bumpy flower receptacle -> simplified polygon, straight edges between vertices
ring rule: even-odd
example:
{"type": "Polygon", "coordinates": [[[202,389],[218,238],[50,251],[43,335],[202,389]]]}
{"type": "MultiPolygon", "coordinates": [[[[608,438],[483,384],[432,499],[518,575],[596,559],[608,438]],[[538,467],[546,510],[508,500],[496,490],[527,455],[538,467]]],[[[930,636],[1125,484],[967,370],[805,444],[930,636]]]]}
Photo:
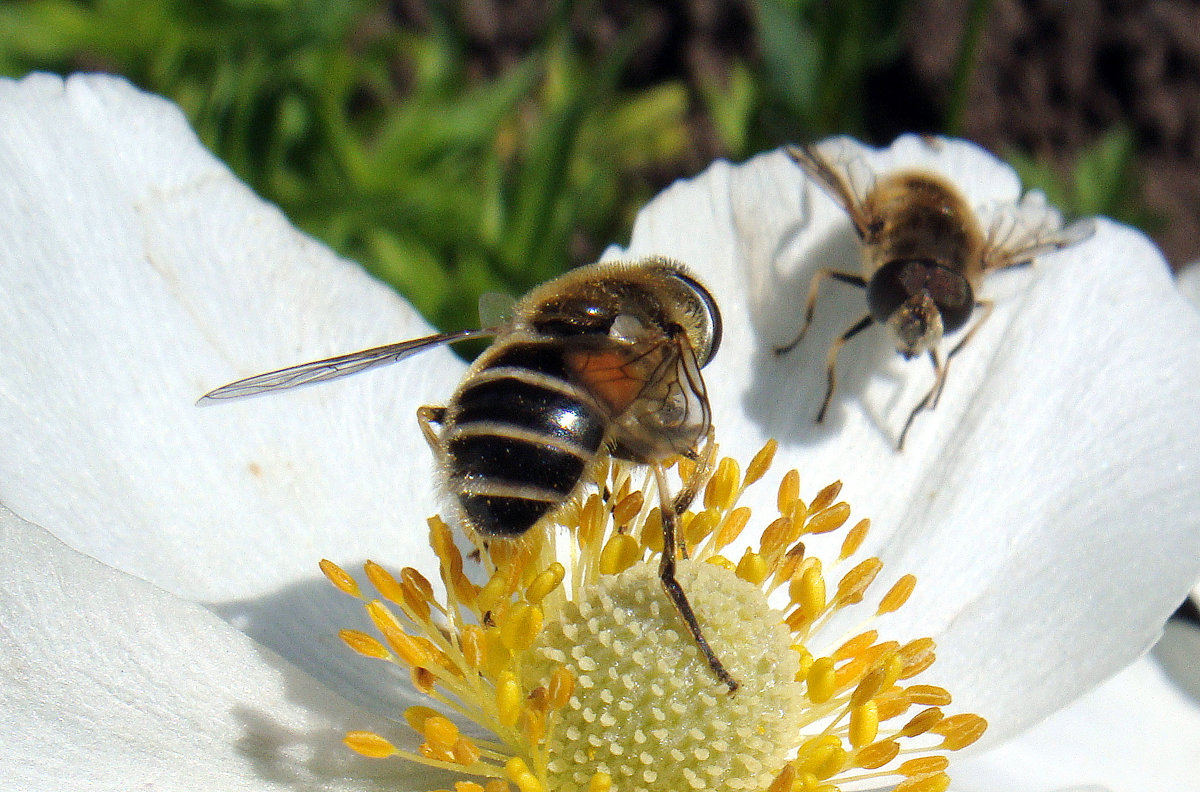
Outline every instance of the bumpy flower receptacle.
{"type": "MultiPolygon", "coordinates": [[[[837,501],[841,484],[828,485],[805,504],[795,470],[783,475],[777,490],[778,515],[735,560],[725,554],[750,525],[750,509],[737,504],[744,490],[766,475],[775,451],[772,441],[750,462],[744,477],[732,458],[716,464],[697,510],[681,515],[679,527],[691,557],[679,561],[677,574],[711,646],[740,685],[734,693],[716,679],[658,582],[657,555],[662,550],[661,517],[642,492],[654,491],[640,469],[610,461],[603,465],[593,492],[563,511],[562,525],[515,543],[494,544],[480,555],[490,574],[481,586],[469,580],[449,527],[437,517],[429,519],[430,541],[438,557],[444,597],[416,569],[404,568],[398,579],[371,561],[364,570],[379,597],[367,597],[351,576],[327,560],[320,567],[338,589],[363,601],[381,640],[361,631],[343,630],[340,637],[354,652],[404,667],[433,706],[410,707],[403,715],[421,741],[415,749],[400,748],[372,731],[351,732],[345,743],[366,757],[397,757],[464,775],[455,792],[582,792],[727,789],[769,792],[834,792],[891,783],[902,792],[937,792],[949,786],[947,754],[980,738],[987,722],[973,714],[944,715],[950,692],[929,684],[909,683],[935,662],[933,640],[885,641],[866,623],[855,635],[828,636],[837,613],[861,608],[883,565],[874,557],[851,564],[869,531],[869,520],[847,528],[837,557],[828,562],[807,553],[803,538],[843,530],[851,517],[849,504],[837,501]],[[471,738],[459,728],[472,721],[492,738],[471,738]]],[[[917,580],[908,574],[898,579],[866,614],[865,622],[903,607],[917,580]]],[[[681,463],[681,480],[692,473],[681,463]]]]}

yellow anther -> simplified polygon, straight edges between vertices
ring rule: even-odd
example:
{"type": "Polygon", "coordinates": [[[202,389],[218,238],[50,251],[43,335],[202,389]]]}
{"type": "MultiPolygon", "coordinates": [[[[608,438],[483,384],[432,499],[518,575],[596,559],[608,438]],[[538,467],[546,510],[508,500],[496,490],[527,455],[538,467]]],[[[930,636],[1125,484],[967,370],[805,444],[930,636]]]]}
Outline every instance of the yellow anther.
{"type": "Polygon", "coordinates": [[[363,565],[365,574],[382,598],[399,605],[403,600],[403,593],[400,585],[388,571],[375,562],[368,560],[363,565]]]}
{"type": "Polygon", "coordinates": [[[549,682],[547,704],[552,709],[560,709],[568,704],[574,691],[575,683],[575,678],[571,671],[565,667],[559,665],[552,674],[549,682]]]}
{"type": "Polygon", "coordinates": [[[484,788],[484,792],[511,792],[511,789],[506,781],[499,779],[492,779],[487,781],[484,788]]]}
{"type": "Polygon", "coordinates": [[[912,705],[900,687],[893,685],[892,687],[877,696],[875,700],[879,708],[880,720],[886,721],[904,714],[912,705]]]}
{"type": "Polygon", "coordinates": [[[497,569],[482,588],[477,597],[478,607],[483,611],[495,610],[502,600],[506,600],[511,589],[508,577],[502,569],[497,569]]]}
{"type": "Polygon", "coordinates": [[[511,757],[505,765],[505,773],[508,779],[517,786],[520,792],[545,792],[544,788],[533,773],[529,769],[525,762],[519,757],[511,757]]]}
{"type": "Polygon", "coordinates": [[[627,534],[613,534],[605,544],[600,554],[599,565],[600,574],[611,575],[618,574],[628,569],[642,557],[642,549],[635,538],[627,534]]]}
{"type": "Polygon", "coordinates": [[[902,648],[900,654],[904,662],[904,669],[901,674],[901,679],[907,679],[917,675],[932,665],[936,658],[935,649],[936,645],[932,638],[925,637],[911,641],[902,648]]]}
{"type": "Polygon", "coordinates": [[[950,777],[944,773],[937,773],[929,776],[915,776],[906,779],[896,786],[894,792],[946,792],[950,785],[950,777]]]}
{"type": "Polygon", "coordinates": [[[987,723],[985,719],[972,713],[965,713],[946,717],[929,731],[943,736],[944,740],[940,746],[941,749],[955,751],[966,747],[972,744],[982,737],[987,728],[987,723]]]}
{"type": "Polygon", "coordinates": [[[945,688],[931,685],[913,685],[905,688],[905,695],[914,704],[923,705],[944,706],[950,704],[952,700],[950,694],[945,688]]]}
{"type": "Polygon", "coordinates": [[[454,542],[451,530],[441,518],[435,515],[427,519],[430,530],[430,544],[443,567],[447,568],[453,571],[460,572],[462,568],[462,558],[454,542]]]}
{"type": "Polygon", "coordinates": [[[596,772],[591,778],[585,792],[610,792],[613,787],[613,782],[611,777],[608,773],[602,772],[596,772]]]}
{"type": "Polygon", "coordinates": [[[830,532],[841,528],[850,517],[850,505],[845,502],[840,502],[816,512],[812,506],[808,507],[811,514],[804,529],[804,533],[815,534],[821,534],[830,532]]]}
{"type": "Polygon", "coordinates": [[[460,735],[458,727],[446,717],[439,714],[426,718],[422,725],[422,735],[432,744],[438,746],[452,747],[460,735]]]}
{"type": "Polygon", "coordinates": [[[820,704],[830,700],[836,691],[836,680],[834,668],[834,661],[829,657],[821,657],[814,660],[807,674],[807,696],[814,704],[820,704]]]}
{"type": "Polygon", "coordinates": [[[548,567],[537,575],[527,588],[524,599],[531,604],[538,604],[560,585],[565,575],[565,569],[562,564],[556,561],[551,563],[548,567]]]}
{"type": "Polygon", "coordinates": [[[876,705],[872,700],[855,707],[851,710],[848,737],[851,746],[855,748],[862,748],[872,743],[877,738],[879,726],[878,710],[876,705]]]}
{"type": "Polygon", "coordinates": [[[540,607],[523,602],[517,602],[507,611],[500,626],[502,642],[506,648],[512,651],[522,651],[531,647],[543,627],[543,613],[540,607]]]}
{"type": "Polygon", "coordinates": [[[899,743],[894,740],[886,740],[868,745],[858,750],[855,757],[856,766],[866,769],[877,769],[889,763],[898,755],[900,748],[899,743]]]}
{"type": "Polygon", "coordinates": [[[460,643],[463,656],[468,667],[475,670],[483,668],[486,662],[486,646],[484,630],[477,625],[465,625],[462,631],[460,643]]]}
{"type": "Polygon", "coordinates": [[[909,776],[925,775],[945,771],[950,767],[950,760],[944,756],[926,756],[905,761],[896,768],[895,772],[900,775],[909,776]]]}
{"type": "Polygon", "coordinates": [[[839,607],[860,602],[866,590],[874,580],[882,568],[882,563],[876,556],[865,560],[846,573],[838,584],[835,600],[839,607]]]}
{"type": "Polygon", "coordinates": [[[777,509],[781,515],[787,515],[794,507],[799,498],[799,488],[800,484],[799,473],[795,470],[789,470],[780,481],[777,496],[777,509]]]}
{"type": "Polygon", "coordinates": [[[736,460],[726,457],[721,460],[715,472],[706,485],[704,496],[704,505],[706,509],[714,509],[720,511],[727,511],[732,505],[740,490],[741,480],[740,468],[736,460]]]}
{"type": "Polygon", "coordinates": [[[454,760],[453,752],[449,747],[434,745],[427,742],[421,744],[418,749],[418,753],[424,758],[440,762],[452,763],[454,760]]]}
{"type": "Polygon", "coordinates": [[[860,655],[875,643],[878,638],[878,632],[874,630],[869,630],[848,640],[832,653],[834,660],[839,662],[860,655]]]}
{"type": "Polygon", "coordinates": [[[654,553],[661,553],[663,548],[662,521],[660,507],[654,507],[649,512],[643,524],[640,540],[643,547],[654,553]]]}
{"type": "Polygon", "coordinates": [[[524,731],[529,744],[535,745],[539,745],[543,742],[546,732],[546,715],[544,711],[527,708],[524,712],[524,731]]]}
{"type": "Polygon", "coordinates": [[[794,532],[793,523],[790,517],[780,517],[771,522],[763,531],[760,541],[760,551],[762,555],[772,558],[778,556],[792,539],[794,532]]]}
{"type": "Polygon", "coordinates": [[[412,729],[418,733],[424,735],[425,725],[426,721],[434,717],[443,717],[441,713],[436,710],[426,706],[416,705],[407,708],[403,713],[405,720],[412,729]]]}
{"type": "Polygon", "coordinates": [[[490,676],[495,677],[507,668],[512,653],[504,644],[499,628],[495,627],[489,627],[484,630],[486,661],[486,669],[490,676]]]}
{"type": "Polygon", "coordinates": [[[778,445],[777,441],[773,438],[768,440],[753,458],[748,466],[743,487],[747,487],[761,479],[770,467],[773,461],[778,445]]]}
{"type": "Polygon", "coordinates": [[[520,686],[513,673],[507,671],[502,674],[496,686],[496,699],[497,711],[500,723],[506,727],[511,727],[516,724],[521,713],[523,695],[522,697],[520,686]]]}
{"type": "Polygon", "coordinates": [[[736,573],[739,578],[755,585],[760,585],[769,573],[768,563],[760,554],[747,550],[737,564],[736,573]]]}
{"type": "Polygon", "coordinates": [[[433,600],[434,594],[432,584],[417,569],[406,567],[401,569],[401,584],[408,595],[427,603],[433,600]]]}
{"type": "Polygon", "coordinates": [[[796,770],[790,763],[785,765],[782,771],[777,775],[769,786],[766,792],[792,792],[793,786],[796,780],[796,770]]]}
{"type": "Polygon", "coordinates": [[[599,496],[594,493],[589,496],[580,512],[579,523],[579,528],[576,535],[576,540],[581,549],[594,545],[599,539],[605,526],[604,505],[599,496]]]}
{"type": "Polygon", "coordinates": [[[411,669],[410,678],[415,688],[426,694],[432,693],[435,684],[437,680],[433,673],[428,668],[422,667],[415,667],[411,669]]]}
{"type": "Polygon", "coordinates": [[[715,555],[705,559],[705,563],[720,567],[727,570],[732,571],[736,571],[736,565],[732,561],[725,557],[720,555],[715,555]]]}
{"type": "Polygon", "coordinates": [[[367,731],[349,731],[342,740],[346,746],[360,754],[372,758],[385,758],[393,755],[397,752],[395,747],[380,735],[367,731]]]}
{"type": "Polygon", "coordinates": [[[631,493],[622,499],[613,510],[613,522],[618,527],[626,526],[634,520],[643,507],[644,501],[644,494],[639,490],[631,493]]]}
{"type": "Polygon", "coordinates": [[[898,736],[911,737],[926,733],[945,718],[939,707],[931,707],[922,711],[910,719],[901,729],[898,736]]]}
{"type": "Polygon", "coordinates": [[[842,489],[842,481],[835,481],[822,489],[813,499],[809,505],[809,510],[814,513],[824,510],[832,504],[842,489]]]}
{"type": "Polygon", "coordinates": [[[802,565],[799,577],[794,577],[789,585],[789,595],[792,602],[797,604],[809,620],[816,617],[826,606],[826,596],[825,583],[819,558],[809,557],[802,565]]]}
{"type": "Polygon", "coordinates": [[[855,554],[861,546],[869,532],[871,525],[870,519],[862,519],[849,530],[843,541],[839,557],[839,560],[844,560],[855,554]]]}
{"type": "Polygon", "coordinates": [[[851,697],[851,706],[857,707],[865,704],[893,685],[898,677],[903,664],[894,653],[886,656],[873,664],[860,681],[851,697]]]}
{"type": "Polygon", "coordinates": [[[373,600],[366,607],[368,614],[387,642],[393,652],[409,665],[415,667],[426,667],[432,662],[432,658],[420,643],[405,633],[401,625],[383,602],[379,600],[373,600]]]}
{"type": "Polygon", "coordinates": [[[775,570],[775,581],[779,582],[792,580],[796,575],[805,557],[805,546],[801,543],[797,543],[788,549],[782,560],[778,564],[775,570]]]}
{"type": "Polygon", "coordinates": [[[748,523],[751,516],[751,509],[743,506],[735,509],[728,514],[718,530],[716,536],[716,549],[722,549],[737,539],[748,523]]]}
{"type": "Polygon", "coordinates": [[[915,588],[917,578],[911,574],[906,574],[896,581],[882,599],[877,611],[877,615],[894,612],[905,604],[915,588]]]}
{"type": "Polygon", "coordinates": [[[470,766],[476,763],[481,757],[481,750],[476,746],[472,740],[464,736],[459,736],[451,750],[455,762],[464,766],[470,766]]]}
{"type": "Polygon", "coordinates": [[[686,524],[683,533],[689,547],[696,547],[715,530],[720,521],[720,514],[713,510],[707,509],[694,515],[686,524]]]}
{"type": "Polygon", "coordinates": [[[454,792],[484,792],[484,787],[480,784],[473,782],[459,781],[454,783],[454,792]]]}
{"type": "Polygon", "coordinates": [[[847,753],[837,738],[832,738],[813,751],[803,762],[800,767],[804,771],[810,773],[819,780],[828,779],[843,769],[847,762],[847,753]]]}
{"type": "Polygon", "coordinates": [[[357,598],[361,598],[361,592],[359,586],[355,580],[335,563],[323,558],[319,563],[319,567],[325,576],[331,583],[336,588],[344,593],[357,598]]]}
{"type": "Polygon", "coordinates": [[[361,655],[385,660],[392,657],[391,653],[378,641],[374,637],[356,630],[344,629],[339,631],[339,637],[350,648],[361,655]]]}

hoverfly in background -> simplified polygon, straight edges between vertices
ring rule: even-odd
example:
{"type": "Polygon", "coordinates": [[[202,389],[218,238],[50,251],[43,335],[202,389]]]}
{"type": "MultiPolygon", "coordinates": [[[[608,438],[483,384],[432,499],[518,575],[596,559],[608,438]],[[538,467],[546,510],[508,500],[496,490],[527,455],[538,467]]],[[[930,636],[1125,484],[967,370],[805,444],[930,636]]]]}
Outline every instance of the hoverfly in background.
{"type": "Polygon", "coordinates": [[[399,361],[434,346],[490,336],[495,339],[471,366],[446,405],[420,407],[417,414],[463,525],[484,542],[519,538],[567,504],[596,469],[603,453],[651,467],[656,480],[662,512],[663,546],[659,574],[662,585],[715,675],[733,691],[738,687],[704,637],[686,595],[676,579],[676,517],[687,508],[710,471],[712,450],[711,411],[700,369],[712,360],[721,340],[721,316],[713,296],[677,262],[655,256],[631,262],[606,262],[579,268],[538,287],[512,305],[510,318],[490,328],[437,334],[303,364],[239,380],[207,393],[201,401],[240,398],[327,381],[399,361]],[[669,496],[663,464],[678,455],[701,462],[676,497],[669,496]]]}
{"type": "Polygon", "coordinates": [[[826,390],[816,421],[824,420],[835,389],[837,357],[845,343],[874,324],[884,325],[899,354],[909,359],[927,352],[935,373],[934,384],[909,414],[896,443],[900,451],[918,412],[935,407],[946,383],[950,362],[969,342],[993,311],[993,301],[978,296],[983,280],[988,273],[1031,263],[1036,257],[1087,240],[1095,228],[1090,218],[1062,227],[1060,215],[1037,194],[1026,194],[1021,202],[997,208],[986,228],[961,191],[943,176],[913,167],[876,175],[859,152],[844,140],[821,146],[788,146],[786,154],[848,214],[860,240],[861,275],[821,267],[811,279],[802,326],[793,340],[774,351],[783,356],[799,344],[812,323],[820,285],[829,278],[865,290],[867,313],[832,342],[826,359],[826,390]],[[963,329],[977,308],[980,315],[943,359],[938,349],[943,335],[963,329]]]}

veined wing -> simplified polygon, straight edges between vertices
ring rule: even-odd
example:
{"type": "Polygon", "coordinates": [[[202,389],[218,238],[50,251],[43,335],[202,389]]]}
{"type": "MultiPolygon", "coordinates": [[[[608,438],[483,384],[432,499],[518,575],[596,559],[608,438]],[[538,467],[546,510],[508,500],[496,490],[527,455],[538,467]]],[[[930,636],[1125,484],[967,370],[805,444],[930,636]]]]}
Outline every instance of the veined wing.
{"type": "Polygon", "coordinates": [[[329,381],[402,360],[412,355],[438,345],[496,335],[496,329],[472,329],[439,334],[413,339],[301,364],[244,378],[215,389],[201,397],[198,405],[210,401],[243,398],[329,381]]]}
{"type": "Polygon", "coordinates": [[[846,138],[835,138],[824,142],[820,145],[790,145],[785,148],[786,153],[798,166],[848,213],[860,237],[865,237],[870,222],[863,209],[863,204],[868,194],[874,189],[876,181],[874,173],[861,152],[846,138]]]}

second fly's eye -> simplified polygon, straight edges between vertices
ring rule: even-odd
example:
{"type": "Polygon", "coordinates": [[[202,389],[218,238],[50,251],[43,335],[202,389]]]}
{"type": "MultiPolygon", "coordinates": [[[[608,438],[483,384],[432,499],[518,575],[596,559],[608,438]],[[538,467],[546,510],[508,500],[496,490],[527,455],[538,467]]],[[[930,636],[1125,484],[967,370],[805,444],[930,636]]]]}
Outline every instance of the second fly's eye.
{"type": "Polygon", "coordinates": [[[965,277],[933,262],[917,260],[898,260],[887,263],[878,270],[867,284],[867,302],[874,320],[883,325],[906,302],[913,296],[925,293],[931,297],[941,314],[944,331],[951,332],[963,326],[970,316],[974,305],[973,290],[965,277]]]}

